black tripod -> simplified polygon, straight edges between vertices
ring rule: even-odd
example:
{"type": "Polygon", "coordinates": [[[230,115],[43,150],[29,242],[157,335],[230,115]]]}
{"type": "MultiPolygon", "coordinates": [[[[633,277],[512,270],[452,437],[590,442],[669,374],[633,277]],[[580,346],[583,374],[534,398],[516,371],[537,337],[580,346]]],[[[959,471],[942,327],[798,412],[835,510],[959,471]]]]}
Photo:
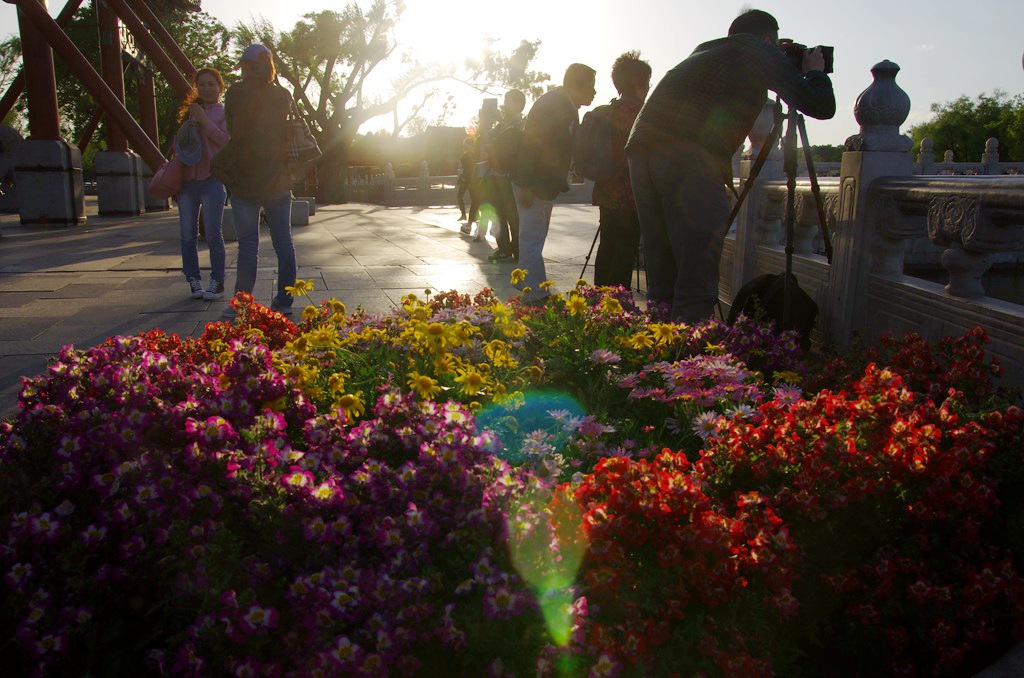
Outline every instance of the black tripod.
{"type": "Polygon", "coordinates": [[[832,263],[832,248],[826,215],[814,166],[803,116],[791,107],[784,115],[781,102],[776,100],[774,111],[774,124],[753,165],[728,219],[728,224],[732,224],[771,151],[776,145],[786,122],[783,144],[783,165],[787,180],[787,190],[784,225],[786,242],[785,246],[786,264],[784,282],[782,326],[788,328],[792,323],[792,296],[791,287],[795,281],[792,274],[792,264],[795,217],[795,193],[797,173],[797,148],[796,137],[799,132],[819,220],[827,262],[832,263]]]}
{"type": "MultiPolygon", "coordinates": [[[[637,284],[635,288],[639,291],[644,291],[640,284],[641,280],[641,269],[642,267],[646,276],[646,264],[643,255],[643,242],[641,237],[634,261],[635,261],[635,268],[637,284]]],[[[579,278],[583,278],[585,272],[600,236],[601,228],[599,224],[589,250],[586,256],[579,278]]]]}

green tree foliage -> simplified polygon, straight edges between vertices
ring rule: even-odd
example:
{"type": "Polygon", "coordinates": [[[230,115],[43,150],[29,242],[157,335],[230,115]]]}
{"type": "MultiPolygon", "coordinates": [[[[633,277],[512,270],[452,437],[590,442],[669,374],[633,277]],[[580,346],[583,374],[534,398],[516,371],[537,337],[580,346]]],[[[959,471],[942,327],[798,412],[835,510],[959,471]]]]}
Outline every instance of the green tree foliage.
{"type": "Polygon", "coordinates": [[[909,133],[919,151],[922,138],[931,137],[934,141],[935,160],[941,160],[946,150],[952,150],[956,161],[974,161],[979,159],[984,151],[986,140],[993,137],[999,140],[1000,159],[1004,161],[1024,161],[1024,95],[1011,96],[996,89],[991,95],[980,94],[975,101],[965,96],[944,104],[932,104],[933,120],[909,128],[909,133]]]}
{"type": "Polygon", "coordinates": [[[318,164],[320,198],[332,202],[343,202],[349,150],[361,127],[370,120],[385,115],[392,116],[396,135],[402,130],[421,130],[431,121],[419,117],[427,102],[447,95],[439,85],[444,82],[460,82],[487,93],[517,87],[533,95],[540,94],[540,83],[551,78],[547,74],[528,70],[540,43],[523,41],[508,56],[496,50],[494,40],[487,43],[483,57],[459,65],[421,62],[412,52],[403,51],[393,35],[405,5],[399,0],[374,0],[367,8],[351,1],[342,11],[327,10],[306,14],[291,30],[279,32],[263,19],[234,27],[233,36],[238,49],[252,43],[265,44],[275,52],[279,78],[293,92],[308,123],[317,136],[325,155],[318,164]]]}
{"type": "MultiPolygon", "coordinates": [[[[816,162],[841,162],[843,153],[846,148],[842,145],[812,145],[810,147],[812,159],[816,162]]],[[[801,148],[801,159],[804,151],[801,148]]]]}

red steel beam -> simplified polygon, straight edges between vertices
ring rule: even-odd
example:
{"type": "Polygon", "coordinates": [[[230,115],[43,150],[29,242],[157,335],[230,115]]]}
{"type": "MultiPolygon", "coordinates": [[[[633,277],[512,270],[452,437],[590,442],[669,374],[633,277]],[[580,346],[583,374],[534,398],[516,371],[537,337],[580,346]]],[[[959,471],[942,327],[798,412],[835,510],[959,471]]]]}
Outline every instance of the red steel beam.
{"type": "Polygon", "coordinates": [[[144,53],[152,59],[154,64],[178,95],[184,100],[192,91],[190,80],[186,78],[150,32],[152,26],[147,26],[124,0],[106,0],[115,13],[127,26],[138,42],[144,53]]]}
{"type": "MultiPolygon", "coordinates": [[[[2,99],[0,99],[0,119],[4,119],[9,113],[16,103],[18,99],[23,92],[25,87],[25,78],[23,69],[21,69],[12,81],[7,91],[2,99]]],[[[81,4],[82,0],[68,0],[64,7],[57,17],[55,22],[63,29],[70,21],[81,4]]]]}
{"type": "Polygon", "coordinates": [[[148,166],[154,171],[165,161],[160,150],[153,142],[70,39],[37,0],[13,0],[26,18],[30,20],[47,41],[54,52],[66,62],[70,69],[104,110],[109,120],[119,127],[148,166]]]}
{"type": "Polygon", "coordinates": [[[149,6],[144,0],[129,0],[131,7],[135,13],[145,24],[177,65],[188,81],[194,77],[197,70],[172,37],[149,6]]]}

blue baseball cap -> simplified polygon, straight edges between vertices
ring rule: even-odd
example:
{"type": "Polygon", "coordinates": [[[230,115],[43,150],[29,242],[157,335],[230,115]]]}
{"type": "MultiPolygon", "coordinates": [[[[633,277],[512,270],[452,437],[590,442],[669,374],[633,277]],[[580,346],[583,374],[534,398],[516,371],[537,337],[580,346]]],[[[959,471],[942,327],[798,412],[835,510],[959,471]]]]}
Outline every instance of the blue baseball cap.
{"type": "Polygon", "coordinates": [[[201,133],[197,124],[187,121],[182,126],[176,135],[174,143],[175,153],[181,163],[187,166],[194,166],[202,159],[203,153],[203,142],[201,133]]]}
{"type": "Polygon", "coordinates": [[[257,61],[261,58],[272,59],[272,53],[268,48],[261,44],[253,44],[246,47],[242,54],[240,61],[257,61]]]}

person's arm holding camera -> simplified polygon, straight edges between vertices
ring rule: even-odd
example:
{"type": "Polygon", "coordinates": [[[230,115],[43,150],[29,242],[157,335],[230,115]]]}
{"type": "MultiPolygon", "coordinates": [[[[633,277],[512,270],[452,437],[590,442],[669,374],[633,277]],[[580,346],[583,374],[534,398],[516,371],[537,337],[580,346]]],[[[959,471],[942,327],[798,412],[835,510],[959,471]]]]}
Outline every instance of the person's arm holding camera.
{"type": "Polygon", "coordinates": [[[803,62],[799,68],[795,65],[780,51],[776,50],[771,56],[769,64],[772,73],[769,88],[781,97],[788,105],[813,118],[822,120],[831,119],[835,114],[836,109],[835,98],[831,81],[825,70],[825,60],[820,47],[806,50],[803,54],[803,62]]]}
{"type": "Polygon", "coordinates": [[[802,62],[802,70],[805,75],[811,71],[825,71],[825,59],[820,46],[805,50],[802,62]]]}

